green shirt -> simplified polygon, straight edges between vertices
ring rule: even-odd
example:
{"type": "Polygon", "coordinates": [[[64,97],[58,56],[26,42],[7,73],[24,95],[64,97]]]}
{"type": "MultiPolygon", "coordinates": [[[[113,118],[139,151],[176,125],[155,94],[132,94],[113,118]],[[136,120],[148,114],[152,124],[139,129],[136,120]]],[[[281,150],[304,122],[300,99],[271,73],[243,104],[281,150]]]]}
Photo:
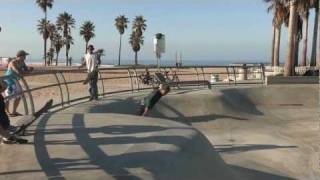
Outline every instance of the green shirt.
{"type": "Polygon", "coordinates": [[[150,93],[147,97],[144,98],[144,103],[145,107],[150,108],[148,109],[152,109],[157,102],[159,101],[162,96],[159,90],[154,90],[154,91],[150,93]]]}

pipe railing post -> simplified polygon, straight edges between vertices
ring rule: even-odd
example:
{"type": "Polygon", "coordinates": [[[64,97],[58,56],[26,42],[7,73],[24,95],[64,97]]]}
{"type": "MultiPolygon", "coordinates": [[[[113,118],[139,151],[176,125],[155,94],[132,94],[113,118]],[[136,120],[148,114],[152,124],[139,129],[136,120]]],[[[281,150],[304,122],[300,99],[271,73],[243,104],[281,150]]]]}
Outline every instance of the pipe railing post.
{"type": "Polygon", "coordinates": [[[63,73],[64,72],[59,72],[59,73],[62,78],[64,84],[66,88],[67,94],[67,103],[70,104],[70,97],[69,88],[67,82],[63,73]]]}
{"type": "Polygon", "coordinates": [[[196,72],[197,78],[198,86],[200,86],[200,80],[198,71],[196,67],[194,67],[194,69],[196,72]]]}
{"type": "Polygon", "coordinates": [[[105,95],[105,89],[104,84],[104,80],[100,71],[99,69],[98,73],[101,81],[102,87],[102,94],[100,96],[102,95],[103,98],[105,95]]]}
{"type": "Polygon", "coordinates": [[[138,87],[138,91],[140,91],[140,86],[138,77],[137,72],[135,67],[133,70],[135,78],[136,83],[138,87]]]}
{"type": "Polygon", "coordinates": [[[35,109],[33,97],[28,84],[26,80],[22,77],[21,80],[24,85],[26,89],[28,94],[31,107],[31,110],[33,116],[35,113],[35,109]]]}
{"type": "MultiPolygon", "coordinates": [[[[29,113],[28,104],[26,100],[25,93],[22,91],[24,91],[19,81],[17,79],[16,81],[16,85],[19,86],[20,90],[21,88],[22,94],[21,95],[23,102],[25,113],[25,115],[29,115],[29,113]]],[[[22,81],[23,76],[21,79],[22,81]]]]}
{"type": "Polygon", "coordinates": [[[265,68],[263,62],[261,65],[261,72],[262,84],[265,84],[265,77],[266,79],[265,74],[265,68]]]}
{"type": "Polygon", "coordinates": [[[58,84],[59,90],[60,90],[61,102],[62,107],[64,107],[64,100],[63,93],[62,89],[61,84],[58,77],[56,73],[53,73],[54,76],[58,84]]]}
{"type": "Polygon", "coordinates": [[[178,89],[180,89],[180,84],[179,71],[179,66],[176,70],[175,75],[176,80],[177,84],[176,82],[178,89]]]}
{"type": "Polygon", "coordinates": [[[228,85],[232,84],[230,82],[230,73],[229,68],[230,67],[226,66],[227,76],[228,81],[228,85]]]}
{"type": "Polygon", "coordinates": [[[237,85],[237,79],[236,75],[235,66],[232,66],[234,78],[234,85],[237,85]]]}
{"type": "Polygon", "coordinates": [[[130,80],[131,86],[131,91],[134,92],[133,82],[131,72],[129,67],[128,69],[127,69],[130,80]]]}
{"type": "MultiPolygon", "coordinates": [[[[205,82],[206,81],[204,69],[205,68],[201,67],[202,77],[203,75],[203,81],[205,82]]],[[[206,87],[206,84],[204,82],[204,87],[206,87]]]]}

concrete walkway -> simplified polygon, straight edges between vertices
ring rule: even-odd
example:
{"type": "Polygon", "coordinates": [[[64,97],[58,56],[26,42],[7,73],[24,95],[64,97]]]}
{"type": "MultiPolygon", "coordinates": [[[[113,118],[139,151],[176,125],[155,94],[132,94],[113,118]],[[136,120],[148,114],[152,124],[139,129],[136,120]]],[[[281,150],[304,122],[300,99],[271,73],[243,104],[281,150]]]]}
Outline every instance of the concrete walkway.
{"type": "Polygon", "coordinates": [[[173,92],[159,103],[146,119],[135,116],[140,100],[147,92],[132,94],[113,95],[97,102],[90,102],[76,105],[58,112],[45,114],[36,125],[31,127],[27,138],[32,142],[27,145],[0,145],[0,179],[130,179],[196,180],[201,179],[241,180],[320,179],[319,164],[319,125],[317,112],[319,104],[318,86],[273,86],[265,88],[261,87],[251,88],[222,88],[210,90],[184,90],[173,92]]]}

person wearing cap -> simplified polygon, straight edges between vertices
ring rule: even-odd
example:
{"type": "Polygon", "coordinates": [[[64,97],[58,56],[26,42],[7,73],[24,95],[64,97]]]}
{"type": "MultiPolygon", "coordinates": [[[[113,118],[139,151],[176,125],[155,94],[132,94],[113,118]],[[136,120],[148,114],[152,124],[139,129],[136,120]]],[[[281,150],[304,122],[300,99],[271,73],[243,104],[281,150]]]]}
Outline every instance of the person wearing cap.
{"type": "Polygon", "coordinates": [[[97,85],[98,79],[98,60],[96,55],[94,52],[94,47],[93,45],[89,45],[87,49],[87,54],[85,54],[84,59],[81,66],[79,68],[86,66],[87,71],[88,73],[87,80],[84,81],[89,83],[89,85],[90,101],[99,99],[98,98],[98,89],[97,85]]]}
{"type": "Polygon", "coordinates": [[[33,68],[32,67],[28,67],[25,62],[26,56],[29,55],[28,53],[23,50],[21,50],[17,52],[16,58],[10,61],[8,65],[7,70],[4,75],[9,77],[4,81],[6,82],[8,87],[7,88],[4,94],[7,97],[9,97],[6,103],[6,107],[8,114],[12,117],[22,115],[16,111],[19,105],[22,94],[22,89],[18,81],[23,75],[24,74],[29,72],[33,70],[33,68]],[[14,99],[12,112],[10,114],[9,107],[9,101],[10,99],[14,99]],[[18,95],[13,97],[12,98],[13,95],[18,95]]]}
{"type": "Polygon", "coordinates": [[[159,88],[154,90],[146,97],[145,97],[141,103],[139,113],[138,111],[138,115],[142,116],[146,116],[149,111],[150,110],[151,110],[162,97],[166,95],[170,92],[170,86],[166,84],[160,84],[159,88]]]}
{"type": "Polygon", "coordinates": [[[5,107],[4,96],[3,98],[2,94],[7,88],[7,83],[6,85],[5,81],[0,80],[0,131],[1,143],[5,144],[20,143],[20,144],[27,143],[28,141],[24,139],[19,138],[9,133],[10,121],[6,112],[5,107]]]}

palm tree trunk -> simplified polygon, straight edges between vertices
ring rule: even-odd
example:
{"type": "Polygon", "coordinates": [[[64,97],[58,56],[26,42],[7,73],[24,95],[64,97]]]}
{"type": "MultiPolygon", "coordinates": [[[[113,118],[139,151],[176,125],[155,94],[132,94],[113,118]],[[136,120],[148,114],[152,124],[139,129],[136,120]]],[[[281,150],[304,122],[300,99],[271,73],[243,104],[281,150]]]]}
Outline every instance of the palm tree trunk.
{"type": "MultiPolygon", "coordinates": [[[[45,67],[47,64],[47,53],[46,55],[47,49],[47,40],[45,37],[44,44],[44,61],[45,67]]],[[[44,33],[47,33],[47,29],[46,31],[47,28],[46,26],[47,24],[47,12],[45,8],[45,29],[44,33]]]]}
{"type": "Polygon", "coordinates": [[[281,26],[275,29],[275,37],[274,50],[273,54],[274,52],[273,59],[273,66],[279,66],[279,59],[280,47],[281,31],[281,26]]]}
{"type": "Polygon", "coordinates": [[[58,65],[58,61],[59,53],[58,51],[56,54],[56,67],[58,65]]]}
{"type": "Polygon", "coordinates": [[[138,52],[136,50],[135,55],[135,64],[137,67],[138,63],[138,52]]]}
{"type": "MultiPolygon", "coordinates": [[[[69,50],[66,46],[66,66],[68,66],[69,62],[69,50]]],[[[68,46],[68,45],[67,44],[67,46],[68,46]]]]}
{"type": "Polygon", "coordinates": [[[46,58],[47,44],[47,39],[44,38],[44,61],[45,67],[47,64],[46,58]]]}
{"type": "Polygon", "coordinates": [[[314,27],[313,34],[313,39],[312,50],[310,66],[315,66],[316,64],[317,47],[318,31],[319,12],[319,0],[316,0],[315,11],[314,27]]]}
{"type": "Polygon", "coordinates": [[[306,15],[302,17],[303,21],[303,46],[302,61],[301,66],[306,66],[307,64],[307,57],[308,41],[308,15],[306,15]]]}
{"type": "Polygon", "coordinates": [[[120,39],[119,52],[118,62],[118,66],[122,65],[121,64],[121,55],[122,41],[122,36],[120,33],[120,39]]]}
{"type": "Polygon", "coordinates": [[[298,66],[299,60],[299,49],[300,41],[298,35],[296,35],[295,38],[295,46],[294,47],[295,51],[294,54],[295,52],[294,59],[294,66],[292,67],[294,67],[298,66]]]}
{"type": "MultiPolygon", "coordinates": [[[[318,40],[317,45],[318,45],[317,49],[318,49],[316,54],[317,54],[316,60],[318,61],[314,64],[317,66],[320,66],[320,37],[318,34],[317,38],[318,36],[318,40]]],[[[318,4],[317,7],[318,11],[317,9],[318,12],[316,16],[319,22],[319,0],[317,0],[318,4]]],[[[320,31],[320,27],[318,22],[317,27],[318,25],[318,33],[320,31]]]]}
{"type": "Polygon", "coordinates": [[[88,49],[88,42],[86,42],[86,48],[85,52],[87,55],[88,49]]]}
{"type": "Polygon", "coordinates": [[[275,66],[274,62],[275,52],[275,37],[276,39],[275,35],[276,31],[276,28],[273,24],[272,37],[272,45],[271,60],[271,65],[274,66],[275,66]]]}
{"type": "Polygon", "coordinates": [[[293,75],[293,70],[294,52],[295,52],[294,45],[294,37],[296,33],[295,32],[295,26],[297,19],[296,2],[295,0],[291,0],[290,3],[290,14],[288,32],[288,47],[287,56],[285,64],[284,72],[284,76],[289,76],[293,75]]]}

